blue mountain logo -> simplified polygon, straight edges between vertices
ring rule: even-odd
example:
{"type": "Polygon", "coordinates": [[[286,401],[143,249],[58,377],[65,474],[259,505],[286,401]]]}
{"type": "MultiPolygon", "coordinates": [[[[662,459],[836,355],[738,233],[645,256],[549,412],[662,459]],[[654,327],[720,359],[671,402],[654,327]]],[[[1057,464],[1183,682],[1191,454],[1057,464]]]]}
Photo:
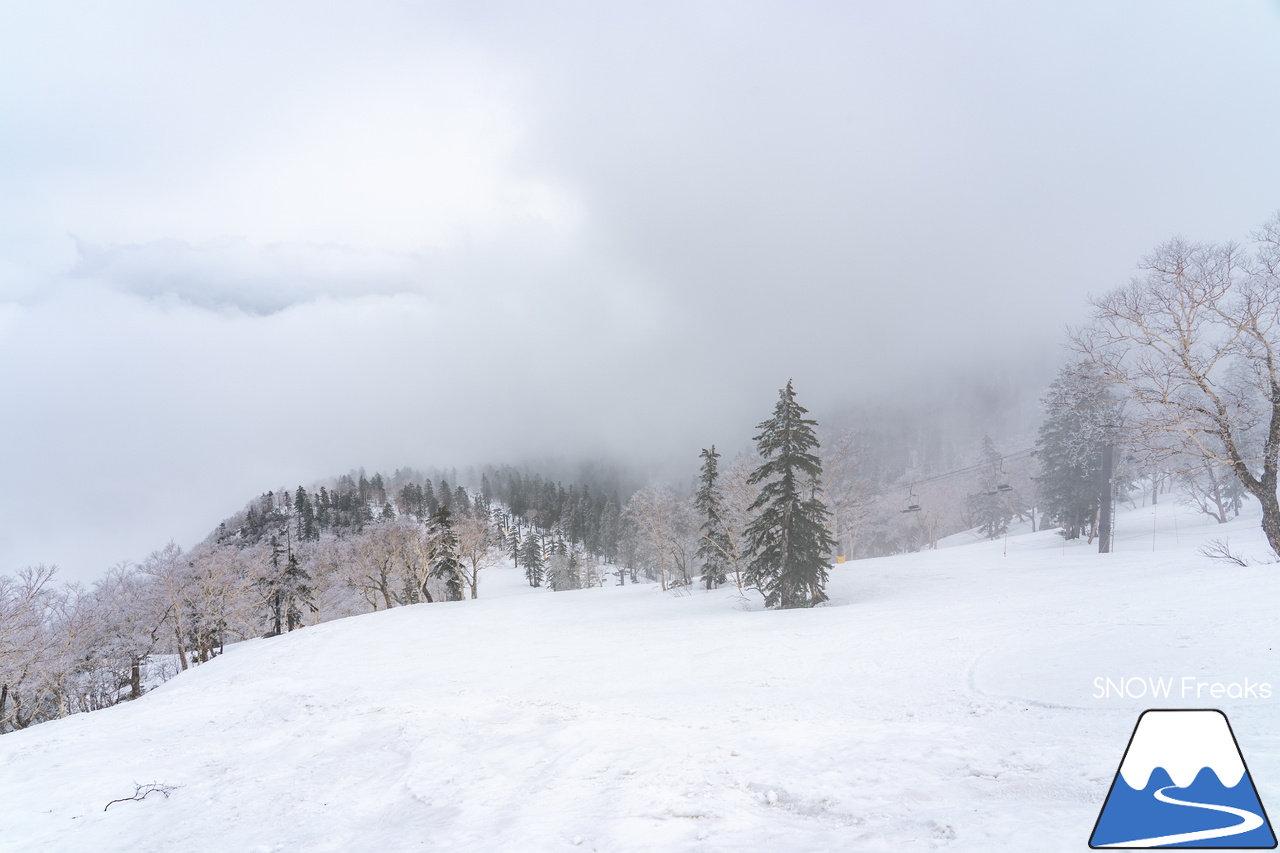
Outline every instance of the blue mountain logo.
{"type": "Polygon", "coordinates": [[[1273,849],[1278,844],[1225,714],[1217,710],[1147,710],[1139,718],[1090,840],[1090,848],[1202,848],[1273,849]]]}

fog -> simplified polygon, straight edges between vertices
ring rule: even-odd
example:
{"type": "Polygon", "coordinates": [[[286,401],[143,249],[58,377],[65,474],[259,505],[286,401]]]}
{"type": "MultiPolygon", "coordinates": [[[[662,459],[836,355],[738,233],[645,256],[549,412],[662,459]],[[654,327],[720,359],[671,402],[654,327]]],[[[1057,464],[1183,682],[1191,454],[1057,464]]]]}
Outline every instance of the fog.
{"type": "Polygon", "coordinates": [[[81,580],[175,540],[188,547],[255,494],[352,470],[601,456],[677,471],[704,446],[743,447],[788,378],[819,421],[929,396],[994,382],[1033,402],[1059,361],[1063,326],[1084,319],[1087,295],[1127,281],[1142,253],[1175,234],[1206,240],[1244,239],[1279,206],[1280,5],[1273,3],[891,4],[399,4],[119,2],[68,7],[0,2],[0,471],[0,573],[44,561],[81,580]]]}

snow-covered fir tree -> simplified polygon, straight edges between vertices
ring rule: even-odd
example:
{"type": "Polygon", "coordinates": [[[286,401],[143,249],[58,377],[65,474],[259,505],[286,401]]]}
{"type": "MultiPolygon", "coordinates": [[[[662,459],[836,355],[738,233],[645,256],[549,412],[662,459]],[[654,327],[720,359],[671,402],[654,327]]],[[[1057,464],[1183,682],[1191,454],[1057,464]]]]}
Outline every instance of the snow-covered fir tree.
{"type": "Polygon", "coordinates": [[[554,591],[581,589],[583,585],[581,574],[580,556],[576,549],[571,549],[566,552],[554,551],[547,562],[545,576],[547,586],[554,591]]]}
{"type": "Polygon", "coordinates": [[[524,564],[526,578],[531,587],[541,587],[543,579],[543,554],[536,532],[531,531],[519,544],[519,558],[524,564]]]}
{"type": "Polygon", "coordinates": [[[296,534],[299,541],[313,541],[319,539],[319,529],[317,525],[315,512],[306,490],[300,485],[295,492],[294,506],[296,529],[296,534]]]}
{"type": "Polygon", "coordinates": [[[815,431],[816,421],[803,417],[808,411],[796,402],[791,380],[781,392],[772,417],[757,426],[761,431],[754,439],[763,462],[750,477],[749,482],[760,487],[760,494],[749,509],[759,512],[745,530],[750,558],[746,572],[746,582],[762,591],[768,608],[811,607],[828,599],[825,593],[830,555],[834,545],[826,524],[830,513],[821,499],[822,470],[815,431]]]}
{"type": "Polygon", "coordinates": [[[699,543],[694,556],[701,562],[701,578],[706,589],[713,589],[726,582],[731,547],[726,531],[723,516],[723,497],[719,484],[718,461],[720,457],[713,444],[709,449],[703,449],[699,456],[704,460],[700,470],[698,491],[695,496],[695,508],[701,523],[699,543]]]}
{"type": "Polygon", "coordinates": [[[284,537],[283,545],[278,536],[271,536],[270,543],[269,560],[264,574],[257,579],[256,584],[262,591],[267,610],[266,617],[269,635],[276,635],[303,626],[303,608],[316,612],[316,607],[313,601],[309,573],[303,568],[293,547],[288,528],[283,531],[284,537]]]}
{"type": "Polygon", "coordinates": [[[432,548],[433,556],[428,577],[443,582],[446,591],[445,601],[462,601],[464,596],[462,567],[459,558],[457,541],[453,528],[451,513],[448,505],[441,503],[431,519],[432,527],[432,548]]]}
{"type": "Polygon", "coordinates": [[[1003,471],[1003,459],[989,435],[984,435],[982,440],[981,461],[976,484],[977,491],[969,495],[966,501],[971,523],[988,539],[996,539],[1006,534],[1014,514],[1009,501],[1010,490],[1003,471]]]}
{"type": "Polygon", "coordinates": [[[1101,479],[1101,450],[1113,434],[1121,416],[1121,405],[1110,392],[1097,369],[1087,363],[1064,365],[1042,399],[1045,409],[1045,419],[1039,430],[1036,447],[1042,473],[1036,478],[1045,523],[1061,526],[1064,538],[1073,539],[1090,532],[1095,524],[1099,506],[1101,479]]]}

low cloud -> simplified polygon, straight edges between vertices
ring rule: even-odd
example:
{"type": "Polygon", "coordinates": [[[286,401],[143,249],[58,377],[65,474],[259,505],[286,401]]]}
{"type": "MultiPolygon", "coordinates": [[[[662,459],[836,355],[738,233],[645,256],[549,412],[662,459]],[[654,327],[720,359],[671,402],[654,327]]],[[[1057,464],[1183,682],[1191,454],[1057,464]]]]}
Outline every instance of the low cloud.
{"type": "Polygon", "coordinates": [[[1213,241],[1243,237],[1275,210],[1275,115],[1257,109],[1276,89],[1276,18],[1266,6],[1219,9],[968,4],[922,16],[909,7],[674,4],[491,7],[474,4],[161,3],[125,0],[66,12],[45,3],[16,7],[0,36],[0,187],[0,395],[7,407],[0,452],[0,573],[37,560],[63,561],[88,577],[120,557],[138,558],[173,534],[185,546],[254,493],[347,470],[600,454],[694,462],[700,446],[743,447],[789,377],[814,415],[906,403],[922,413],[987,381],[1033,386],[1057,360],[1062,326],[1082,319],[1085,295],[1126,280],[1141,253],[1175,233],[1213,241]],[[1170,135],[1167,118],[1211,102],[1217,114],[1250,116],[1248,134],[1190,120],[1170,135]]]}
{"type": "Polygon", "coordinates": [[[256,245],[243,238],[197,243],[168,239],[139,244],[98,244],[76,239],[77,259],[71,271],[71,278],[99,282],[118,291],[151,299],[176,298],[196,306],[217,310],[238,310],[253,314],[266,315],[322,297],[338,299],[401,294],[429,294],[432,275],[429,263],[419,256],[395,252],[356,249],[345,246],[301,243],[256,245]]]}

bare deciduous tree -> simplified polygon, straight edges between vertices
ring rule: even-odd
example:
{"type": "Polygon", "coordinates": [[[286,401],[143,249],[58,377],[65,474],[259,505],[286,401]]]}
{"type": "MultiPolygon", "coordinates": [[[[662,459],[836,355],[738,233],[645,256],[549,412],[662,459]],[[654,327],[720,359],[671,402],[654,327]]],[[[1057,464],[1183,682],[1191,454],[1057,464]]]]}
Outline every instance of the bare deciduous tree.
{"type": "Polygon", "coordinates": [[[1241,492],[1238,480],[1226,465],[1195,456],[1183,457],[1185,467],[1175,472],[1175,480],[1183,489],[1184,497],[1182,502],[1222,524],[1227,522],[1231,513],[1238,514],[1241,492]]]}
{"type": "Polygon", "coordinates": [[[372,526],[361,535],[348,541],[341,559],[345,584],[359,592],[372,611],[377,611],[380,605],[385,609],[391,609],[395,603],[395,575],[401,543],[394,524],[372,526]]]}
{"type": "Polygon", "coordinates": [[[188,617],[188,631],[194,657],[200,662],[206,662],[214,655],[214,647],[222,647],[228,635],[235,639],[254,635],[255,609],[261,600],[255,591],[254,575],[244,553],[237,548],[206,543],[192,550],[187,556],[191,570],[187,591],[188,617]]]}
{"type": "Polygon", "coordinates": [[[759,488],[749,482],[751,475],[760,463],[759,457],[752,453],[740,453],[721,474],[722,516],[726,541],[728,546],[727,569],[732,572],[736,586],[742,592],[746,545],[744,532],[752,517],[750,508],[758,496],[759,488]]]}
{"type": "Polygon", "coordinates": [[[51,644],[51,638],[46,630],[47,611],[52,607],[50,583],[57,571],[56,567],[41,565],[20,570],[15,578],[0,575],[0,734],[9,729],[24,728],[36,720],[36,704],[27,700],[30,694],[29,686],[37,681],[42,660],[51,644]]]}
{"type": "Polygon", "coordinates": [[[1280,555],[1280,502],[1276,499],[1280,478],[1280,294],[1280,217],[1277,213],[1256,236],[1256,247],[1251,253],[1233,244],[1190,243],[1177,238],[1159,247],[1140,264],[1144,275],[1094,301],[1093,323],[1072,333],[1074,349],[1095,365],[1138,409],[1133,425],[1152,446],[1172,453],[1186,449],[1204,462],[1227,466],[1262,507],[1262,528],[1273,551],[1280,555]]]}
{"type": "Polygon", "coordinates": [[[830,532],[837,545],[837,554],[844,557],[853,557],[861,529],[869,519],[874,503],[871,489],[862,474],[865,450],[858,442],[855,432],[847,430],[824,438],[821,443],[821,454],[824,478],[823,493],[830,512],[830,532]]]}
{"type": "Polygon", "coordinates": [[[663,590],[691,583],[691,560],[696,547],[695,528],[691,506],[679,499],[665,486],[651,484],[633,494],[627,504],[624,515],[637,532],[637,556],[643,567],[651,570],[663,590]]]}
{"type": "Polygon", "coordinates": [[[104,666],[114,672],[117,688],[129,687],[129,698],[138,698],[143,691],[142,676],[143,666],[160,643],[168,612],[152,584],[126,561],[112,567],[94,586],[96,625],[95,645],[104,666]]]}
{"type": "Polygon", "coordinates": [[[187,643],[188,613],[186,606],[191,569],[180,548],[171,540],[164,548],[151,553],[138,569],[142,574],[148,576],[154,584],[167,614],[167,621],[181,669],[188,670],[187,643]]]}
{"type": "Polygon", "coordinates": [[[463,571],[463,578],[469,589],[471,599],[478,598],[478,579],[481,571],[497,564],[502,556],[494,526],[482,509],[478,508],[471,513],[458,516],[454,521],[454,532],[457,540],[458,552],[463,571]]]}

